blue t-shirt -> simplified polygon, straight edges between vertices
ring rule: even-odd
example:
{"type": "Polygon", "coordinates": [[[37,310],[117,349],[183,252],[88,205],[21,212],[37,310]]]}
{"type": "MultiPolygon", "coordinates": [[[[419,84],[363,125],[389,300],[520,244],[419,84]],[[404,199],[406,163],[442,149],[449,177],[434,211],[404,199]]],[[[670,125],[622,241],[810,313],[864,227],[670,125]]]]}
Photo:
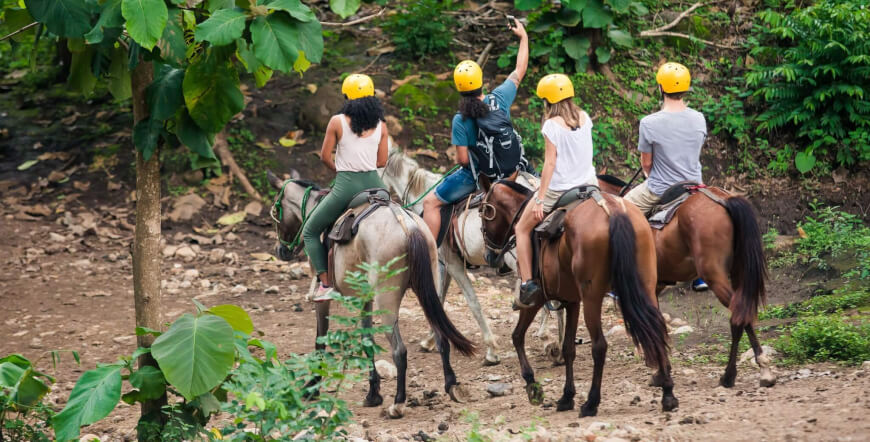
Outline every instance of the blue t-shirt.
{"type": "MultiPolygon", "coordinates": [[[[461,146],[472,147],[476,146],[476,138],[478,131],[475,121],[470,118],[464,119],[461,114],[457,113],[454,117],[452,123],[452,130],[451,143],[456,146],[461,146]]],[[[517,91],[517,86],[512,80],[506,79],[502,84],[494,89],[491,94],[488,94],[483,99],[484,103],[489,104],[490,95],[494,97],[499,108],[505,110],[510,116],[510,107],[516,97],[517,91]]]]}

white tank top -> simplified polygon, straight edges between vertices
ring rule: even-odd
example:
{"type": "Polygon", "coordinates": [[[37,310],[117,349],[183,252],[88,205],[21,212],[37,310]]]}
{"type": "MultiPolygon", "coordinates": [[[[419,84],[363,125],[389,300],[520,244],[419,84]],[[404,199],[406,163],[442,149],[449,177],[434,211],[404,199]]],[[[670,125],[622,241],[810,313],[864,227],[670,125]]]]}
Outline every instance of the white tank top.
{"type": "Polygon", "coordinates": [[[584,112],[584,124],[573,130],[561,126],[552,119],[545,121],[541,131],[555,146],[557,150],[555,169],[548,188],[555,191],[565,191],[577,186],[586,184],[597,185],[596,171],[593,164],[593,150],[591,130],[593,125],[589,115],[584,112]]]}
{"type": "Polygon", "coordinates": [[[377,158],[378,148],[381,137],[382,124],[379,122],[377,126],[368,136],[362,137],[358,136],[352,131],[345,115],[339,113],[339,117],[342,127],[342,135],[337,144],[335,163],[337,171],[358,172],[365,172],[377,170],[377,158]]]}

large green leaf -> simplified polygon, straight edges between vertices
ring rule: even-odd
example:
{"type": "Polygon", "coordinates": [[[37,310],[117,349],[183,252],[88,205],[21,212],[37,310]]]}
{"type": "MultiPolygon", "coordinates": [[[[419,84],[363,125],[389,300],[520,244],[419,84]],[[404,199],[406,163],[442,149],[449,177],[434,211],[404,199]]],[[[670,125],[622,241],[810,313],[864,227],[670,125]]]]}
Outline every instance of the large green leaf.
{"type": "Polygon", "coordinates": [[[67,86],[72,90],[87,95],[93,92],[97,79],[93,74],[92,67],[92,63],[94,55],[94,47],[89,45],[74,49],[73,40],[68,40],[70,50],[72,53],[69,75],[67,79],[67,86]]]}
{"type": "Polygon", "coordinates": [[[565,27],[572,27],[577,26],[581,22],[582,18],[581,13],[575,10],[566,8],[562,8],[556,15],[556,21],[561,25],[565,27]]]}
{"type": "Polygon", "coordinates": [[[272,10],[281,10],[286,12],[296,19],[303,22],[316,21],[316,16],[307,5],[302,4],[300,0],[274,0],[265,4],[266,8],[272,10]]]}
{"type": "Polygon", "coordinates": [[[208,19],[198,25],[195,32],[195,39],[197,42],[208,41],[216,46],[221,46],[229,44],[241,36],[245,28],[245,22],[247,15],[240,11],[233,9],[221,9],[212,14],[208,19]]]}
{"type": "Polygon", "coordinates": [[[173,323],[169,330],[158,338],[152,345],[152,356],[156,359],[168,382],[180,393],[189,400],[212,389],[224,380],[234,361],[234,339],[232,327],[222,318],[209,314],[196,316],[185,314],[173,323]]]}
{"type": "Polygon", "coordinates": [[[108,75],[108,89],[116,100],[124,100],[131,97],[132,93],[131,82],[131,74],[128,68],[128,55],[124,47],[113,48],[111,62],[108,75]]]}
{"type": "Polygon", "coordinates": [[[590,45],[590,38],[574,35],[564,39],[562,43],[566,53],[570,57],[575,60],[578,60],[586,55],[590,45]]]}
{"type": "Polygon", "coordinates": [[[253,322],[247,312],[243,309],[237,306],[229,304],[214,306],[206,311],[220,317],[227,321],[231,325],[233,329],[249,335],[253,332],[254,328],[253,322]]]}
{"type": "Polygon", "coordinates": [[[161,58],[167,63],[175,67],[182,67],[186,58],[187,44],[184,37],[183,24],[183,11],[173,7],[168,9],[168,19],[161,38],[156,45],[160,50],[161,58]]]}
{"type": "Polygon", "coordinates": [[[111,28],[120,27],[124,24],[124,20],[121,9],[121,0],[107,0],[102,5],[99,19],[94,27],[84,37],[88,43],[95,44],[103,41],[104,37],[104,29],[111,28]]]}
{"type": "Polygon", "coordinates": [[[163,131],[163,121],[147,118],[140,121],[134,126],[133,137],[134,146],[143,154],[143,158],[148,161],[155,151],[161,134],[163,131]]]}
{"type": "Polygon", "coordinates": [[[213,54],[202,56],[188,67],[183,83],[183,92],[186,105],[191,117],[202,128],[208,132],[215,133],[221,131],[234,115],[242,111],[244,104],[244,98],[239,88],[240,83],[238,73],[228,59],[221,59],[213,54]]]}
{"type": "Polygon", "coordinates": [[[215,155],[212,148],[212,141],[207,133],[193,121],[186,109],[182,109],[176,118],[176,124],[175,131],[179,141],[201,157],[214,159],[215,155]]]}
{"type": "Polygon", "coordinates": [[[43,382],[34,376],[38,373],[33,370],[30,361],[20,355],[14,354],[6,357],[0,360],[0,391],[4,391],[12,400],[12,408],[16,410],[24,410],[37,404],[44,395],[49,391],[49,387],[43,382]]]}
{"type": "Polygon", "coordinates": [[[89,4],[86,0],[25,0],[26,7],[35,20],[44,24],[49,31],[61,37],[81,37],[91,29],[90,16],[91,12],[89,4]]]}
{"type": "Polygon", "coordinates": [[[585,8],[588,1],[597,1],[595,0],[564,0],[562,3],[562,9],[572,10],[577,12],[581,12],[585,8]]]}
{"type": "Polygon", "coordinates": [[[604,28],[613,22],[613,18],[612,13],[606,9],[600,0],[589,0],[582,12],[584,28],[604,28]]]}
{"type": "Polygon", "coordinates": [[[254,53],[261,62],[270,68],[284,72],[290,72],[294,62],[298,56],[298,33],[292,19],[284,13],[277,12],[265,17],[257,17],[250,26],[254,53]]]}
{"type": "Polygon", "coordinates": [[[155,65],[156,71],[153,82],[146,88],[146,96],[150,111],[151,118],[158,120],[165,120],[173,116],[184,101],[182,86],[185,73],[183,69],[173,68],[167,65],[155,65]]]}
{"type": "MultiPolygon", "coordinates": [[[[30,24],[35,21],[26,8],[11,8],[5,10],[3,20],[0,24],[0,35],[8,35],[30,24]]],[[[19,32],[10,39],[16,42],[22,42],[26,40],[32,40],[34,37],[35,29],[31,29],[27,31],[19,32]]]]}
{"type": "Polygon", "coordinates": [[[346,18],[354,14],[359,8],[360,4],[360,0],[329,0],[329,5],[331,10],[342,18],[346,18]]]}
{"type": "Polygon", "coordinates": [[[162,35],[168,19],[168,10],[164,0],[122,0],[122,12],[123,16],[127,21],[127,31],[132,38],[140,45],[148,50],[152,50],[162,35]]]}
{"type": "Polygon", "coordinates": [[[308,22],[295,22],[293,26],[297,29],[298,35],[299,48],[300,52],[304,52],[305,56],[310,62],[317,63],[321,61],[324,46],[323,39],[322,28],[320,22],[315,20],[308,22]]]}
{"type": "Polygon", "coordinates": [[[622,14],[628,12],[630,6],[633,0],[604,0],[611,7],[614,12],[622,14]]]}
{"type": "Polygon", "coordinates": [[[595,51],[596,58],[598,62],[602,64],[606,64],[610,60],[611,56],[611,52],[609,47],[604,46],[598,46],[595,51]]]}
{"type": "Polygon", "coordinates": [[[107,416],[115,407],[120,400],[121,392],[121,367],[113,365],[101,367],[85,372],[78,380],[71,393],[64,410],[52,419],[52,424],[57,440],[65,442],[78,437],[81,426],[89,425],[107,416]]]}
{"type": "Polygon", "coordinates": [[[207,5],[208,3],[207,9],[209,13],[213,13],[218,10],[222,9],[226,9],[235,7],[235,0],[207,0],[207,5]]]}
{"type": "Polygon", "coordinates": [[[514,5],[516,9],[523,11],[527,11],[535,9],[541,6],[542,0],[515,0],[514,5]]]}
{"type": "Polygon", "coordinates": [[[631,35],[627,32],[623,30],[616,28],[611,28],[607,33],[608,38],[615,44],[620,46],[627,47],[631,47],[633,44],[633,40],[631,35]]]}
{"type": "Polygon", "coordinates": [[[145,400],[155,399],[162,396],[165,391],[166,382],[162,372],[154,366],[146,365],[131,374],[129,380],[130,384],[139,390],[139,400],[145,400]]]}
{"type": "Polygon", "coordinates": [[[816,163],[816,159],[812,152],[806,151],[802,152],[797,152],[795,159],[795,165],[799,172],[803,174],[812,170],[816,163]]]}

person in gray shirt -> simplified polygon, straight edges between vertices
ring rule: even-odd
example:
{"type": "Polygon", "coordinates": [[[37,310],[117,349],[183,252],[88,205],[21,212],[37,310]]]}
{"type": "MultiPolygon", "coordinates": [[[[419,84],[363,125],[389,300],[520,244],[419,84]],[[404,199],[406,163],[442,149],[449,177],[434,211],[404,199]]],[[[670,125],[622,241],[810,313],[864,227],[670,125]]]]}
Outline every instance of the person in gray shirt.
{"type": "Polygon", "coordinates": [[[669,62],[662,65],[657,74],[656,78],[663,95],[664,102],[661,110],[640,120],[638,149],[641,153],[641,164],[647,180],[633,189],[624,198],[634,204],[647,216],[659,201],[662,194],[671,186],[682,181],[691,181],[702,183],[700,152],[707,134],[706,123],[703,114],[687,106],[682,98],[690,87],[691,77],[688,69],[681,64],[669,62]]]}

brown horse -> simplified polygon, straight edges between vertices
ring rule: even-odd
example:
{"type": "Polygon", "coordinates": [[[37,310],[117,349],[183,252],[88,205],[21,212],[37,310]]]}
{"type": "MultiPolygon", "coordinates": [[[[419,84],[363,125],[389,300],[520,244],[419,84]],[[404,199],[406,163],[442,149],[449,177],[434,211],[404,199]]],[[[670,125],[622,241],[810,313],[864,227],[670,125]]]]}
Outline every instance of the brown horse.
{"type": "MultiPolygon", "coordinates": [[[[738,345],[745,329],[761,372],[760,386],[771,387],[777,382],[769,367],[770,361],[763,353],[753,326],[759,305],[764,303],[765,295],[766,262],[763,253],[760,231],[751,205],[745,198],[733,196],[721,188],[709,187],[710,191],[722,200],[722,204],[701,193],[693,194],[680,205],[671,221],[661,230],[651,229],[654,237],[658,272],[657,296],[666,286],[679,281],[690,281],[700,276],[707,283],[720,302],[731,311],[731,327],[732,343],[725,372],[720,379],[720,385],[730,388],[736,382],[738,345]]],[[[616,177],[599,175],[599,184],[602,190],[616,195],[625,191],[628,187],[616,177]]],[[[651,386],[662,381],[658,372],[653,378],[651,386]]]]}
{"type": "MultiPolygon", "coordinates": [[[[626,327],[634,342],[642,348],[646,364],[662,372],[662,410],[671,411],[678,405],[669,371],[668,340],[665,322],[657,307],[655,254],[652,235],[640,210],[629,204],[624,204],[620,198],[607,195],[605,209],[590,200],[581,203],[567,213],[564,232],[559,239],[542,247],[541,273],[547,299],[560,301],[566,308],[566,323],[562,351],[566,366],[565,388],[557,404],[557,411],[573,409],[575,392],[573,365],[575,354],[575,340],[581,301],[586,326],[592,341],[593,377],[586,403],[581,408],[580,416],[595,416],[600,402],[600,389],[607,347],[601,324],[602,300],[609,288],[616,293],[626,327]]],[[[485,243],[496,253],[510,242],[515,221],[532,196],[532,191],[513,182],[500,181],[491,186],[481,210],[485,243]]],[[[543,399],[543,391],[535,379],[524,349],[526,332],[545,299],[539,298],[533,307],[522,310],[512,336],[530,402],[538,405],[543,399]]]]}

